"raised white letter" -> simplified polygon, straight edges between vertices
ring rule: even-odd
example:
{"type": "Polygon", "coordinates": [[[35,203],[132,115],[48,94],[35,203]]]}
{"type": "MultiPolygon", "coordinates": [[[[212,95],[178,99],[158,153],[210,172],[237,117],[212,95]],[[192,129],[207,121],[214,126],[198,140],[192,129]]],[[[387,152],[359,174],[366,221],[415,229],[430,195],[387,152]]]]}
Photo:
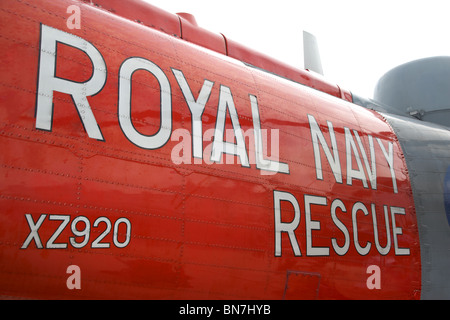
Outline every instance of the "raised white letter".
{"type": "Polygon", "coordinates": [[[365,165],[366,169],[372,189],[375,190],[377,189],[377,177],[376,164],[376,160],[373,143],[373,139],[371,135],[368,135],[369,146],[371,158],[371,165],[369,165],[368,159],[364,148],[360,137],[357,131],[353,130],[359,146],[365,165]]]}
{"type": "Polygon", "coordinates": [[[322,166],[321,161],[321,157],[319,147],[319,141],[322,146],[335,178],[336,182],[342,183],[342,177],[338,150],[336,140],[332,123],[327,120],[334,157],[331,154],[330,150],[324,137],[315,119],[312,115],[308,115],[310,126],[312,140],[314,153],[315,162],[316,170],[316,175],[318,180],[323,180],[322,166]]]}
{"type": "MultiPolygon", "coordinates": [[[[267,159],[264,159],[263,152],[263,145],[261,129],[259,110],[256,96],[250,95],[254,132],[255,156],[256,163],[256,167],[261,170],[265,170],[284,173],[289,174],[289,164],[267,159]]],[[[276,141],[275,146],[278,152],[279,150],[279,141],[276,141]]],[[[279,158],[279,153],[277,152],[275,156],[279,158]]],[[[272,140],[272,149],[274,146],[274,144],[272,140]]],[[[271,156],[274,156],[273,152],[271,156]]]]}
{"type": "Polygon", "coordinates": [[[274,190],[274,205],[275,227],[275,256],[281,256],[282,252],[281,247],[281,232],[287,232],[289,236],[290,242],[295,256],[301,256],[301,252],[294,232],[298,226],[300,222],[300,212],[299,205],[295,197],[291,194],[287,192],[283,192],[274,190]],[[281,201],[287,201],[291,203],[294,208],[294,219],[289,223],[283,223],[281,220],[281,201]]]}
{"type": "Polygon", "coordinates": [[[348,230],[344,224],[337,218],[336,211],[337,208],[340,208],[343,213],[347,212],[346,208],[343,202],[339,199],[334,199],[331,205],[331,213],[332,219],[335,224],[341,231],[344,235],[345,239],[345,243],[341,248],[338,244],[336,238],[332,238],[332,244],[334,249],[337,254],[341,256],[346,254],[349,248],[350,244],[350,236],[348,230]]]}
{"type": "Polygon", "coordinates": [[[178,83],[181,89],[191,114],[192,137],[192,141],[193,151],[192,153],[193,157],[202,159],[203,153],[203,147],[202,116],[207,102],[210,96],[214,83],[214,82],[207,80],[204,81],[203,85],[196,101],[182,71],[178,70],[172,68],[172,71],[175,76],[178,83]]]}
{"type": "Polygon", "coordinates": [[[40,58],[39,65],[38,83],[37,87],[38,92],[36,106],[36,128],[44,130],[51,131],[52,127],[53,109],[53,92],[55,91],[70,94],[76,106],[79,115],[85,129],[89,137],[98,140],[104,140],[102,134],[90,107],[87,97],[94,95],[101,91],[106,81],[106,66],[103,58],[98,50],[89,42],[79,37],[63,31],[41,24],[40,58]],[[92,63],[92,75],[88,81],[80,83],[67,79],[63,79],[56,76],[57,43],[61,43],[73,47],[82,51],[88,56],[92,63]]]}
{"type": "Polygon", "coordinates": [[[369,214],[367,209],[363,203],[359,202],[355,203],[352,209],[353,232],[354,238],[354,244],[358,253],[363,256],[368,254],[372,245],[368,241],[365,247],[361,247],[359,243],[358,230],[357,224],[356,215],[359,210],[361,210],[364,214],[366,216],[369,214]]]}
{"type": "Polygon", "coordinates": [[[375,244],[377,249],[381,255],[386,255],[389,253],[391,246],[391,240],[389,222],[388,212],[388,208],[385,204],[384,208],[385,224],[386,228],[387,242],[385,247],[382,247],[379,242],[378,229],[378,225],[376,215],[375,204],[371,205],[374,230],[374,232],[375,244]]]}
{"type": "Polygon", "coordinates": [[[220,90],[219,102],[217,114],[216,125],[212,150],[211,160],[215,162],[220,162],[223,153],[234,155],[239,157],[242,166],[246,167],[250,167],[243,134],[242,130],[240,126],[238,117],[231,91],[228,87],[221,85],[220,90]],[[226,112],[228,108],[230,115],[237,144],[223,141],[225,130],[226,112]]]}
{"type": "Polygon", "coordinates": [[[404,208],[398,207],[391,207],[391,215],[392,221],[393,237],[394,241],[395,253],[397,255],[409,255],[410,253],[410,249],[408,248],[399,248],[397,235],[402,235],[402,228],[397,227],[396,224],[395,215],[398,214],[405,215],[406,213],[404,208]]]}
{"type": "Polygon", "coordinates": [[[120,126],[126,137],[134,144],[144,149],[156,149],[160,148],[166,144],[170,137],[172,129],[172,113],[171,90],[170,84],[168,79],[162,70],[156,64],[146,59],[137,57],[133,57],[124,61],[121,66],[119,72],[119,94],[118,113],[120,126]],[[138,132],[133,125],[131,115],[131,95],[132,79],[133,73],[138,70],[146,70],[158,80],[160,87],[160,105],[161,113],[159,130],[156,134],[148,136],[138,132]]]}
{"type": "Polygon", "coordinates": [[[312,230],[320,230],[320,222],[315,220],[311,220],[311,210],[310,206],[313,204],[324,206],[327,204],[327,197],[322,197],[307,195],[304,196],[305,206],[306,228],[306,238],[307,252],[307,256],[329,256],[329,247],[313,247],[312,242],[312,230]]]}
{"type": "Polygon", "coordinates": [[[398,193],[398,192],[395,173],[394,166],[393,147],[393,146],[392,142],[388,142],[389,153],[388,154],[382,142],[379,138],[376,138],[380,146],[384,156],[388,163],[390,170],[393,185],[394,193],[398,193]]]}
{"type": "Polygon", "coordinates": [[[362,165],[359,154],[352,136],[351,132],[349,128],[345,127],[344,130],[345,130],[346,150],[347,172],[347,184],[352,186],[352,179],[355,178],[361,180],[365,188],[368,188],[366,177],[362,167],[362,165]],[[354,170],[352,166],[352,152],[355,156],[356,162],[359,170],[354,170]]]}
{"type": "Polygon", "coordinates": [[[25,214],[26,219],[28,223],[30,230],[30,232],[27,238],[24,242],[21,248],[22,249],[26,249],[32,240],[34,239],[36,244],[36,247],[40,249],[44,247],[43,246],[39,236],[38,231],[41,225],[44,221],[46,217],[46,214],[42,214],[39,218],[37,222],[35,224],[34,222],[31,214],[25,214]]]}

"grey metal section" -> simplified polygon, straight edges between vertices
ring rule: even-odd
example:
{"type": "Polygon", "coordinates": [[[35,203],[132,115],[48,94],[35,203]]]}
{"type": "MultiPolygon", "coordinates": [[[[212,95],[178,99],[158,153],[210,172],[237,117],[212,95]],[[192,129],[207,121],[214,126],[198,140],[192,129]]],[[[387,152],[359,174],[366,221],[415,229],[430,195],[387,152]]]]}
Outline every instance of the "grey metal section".
{"type": "Polygon", "coordinates": [[[397,112],[406,115],[413,115],[419,119],[447,126],[450,126],[450,57],[445,56],[422,59],[410,62],[399,66],[386,73],[377,83],[374,93],[374,100],[393,107],[397,108],[397,112]]]}
{"type": "Polygon", "coordinates": [[[381,103],[380,101],[376,101],[372,99],[363,97],[356,94],[352,92],[352,96],[353,102],[354,103],[360,106],[362,106],[368,109],[377,111],[382,113],[386,113],[400,115],[405,115],[405,112],[396,107],[395,107],[381,103]]]}
{"type": "Polygon", "coordinates": [[[323,75],[323,69],[318,46],[317,41],[315,36],[303,30],[303,37],[304,59],[304,68],[315,72],[323,75]]]}
{"type": "Polygon", "coordinates": [[[422,272],[422,299],[450,299],[450,228],[446,213],[445,202],[447,196],[447,202],[450,195],[445,195],[444,183],[446,183],[445,178],[450,165],[450,130],[445,127],[422,121],[409,117],[382,113],[394,130],[399,140],[404,153],[410,177],[416,210],[420,240],[422,272]]]}

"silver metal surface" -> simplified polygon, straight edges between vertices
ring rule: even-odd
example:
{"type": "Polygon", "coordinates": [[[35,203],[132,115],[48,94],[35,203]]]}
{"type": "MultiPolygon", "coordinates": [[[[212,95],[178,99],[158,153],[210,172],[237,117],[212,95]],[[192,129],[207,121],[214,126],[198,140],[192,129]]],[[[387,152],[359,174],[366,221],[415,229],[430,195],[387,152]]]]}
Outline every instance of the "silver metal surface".
{"type": "Polygon", "coordinates": [[[304,58],[304,68],[313,71],[322,75],[324,74],[323,71],[321,59],[317,41],[315,36],[303,30],[303,36],[304,58]]]}

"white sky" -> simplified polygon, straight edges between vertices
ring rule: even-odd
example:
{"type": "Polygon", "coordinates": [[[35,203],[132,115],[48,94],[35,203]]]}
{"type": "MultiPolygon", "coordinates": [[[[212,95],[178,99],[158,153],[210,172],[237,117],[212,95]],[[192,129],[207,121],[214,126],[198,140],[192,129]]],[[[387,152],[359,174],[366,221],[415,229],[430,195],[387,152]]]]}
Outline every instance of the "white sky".
{"type": "Polygon", "coordinates": [[[319,45],[325,77],[341,86],[361,96],[372,97],[374,88],[379,78],[390,69],[406,62],[431,56],[450,55],[450,1],[445,0],[278,0],[149,0],[144,0],[171,13],[186,12],[193,14],[201,27],[217,33],[223,33],[226,37],[292,65],[303,68],[302,30],[315,34],[319,45]]]}

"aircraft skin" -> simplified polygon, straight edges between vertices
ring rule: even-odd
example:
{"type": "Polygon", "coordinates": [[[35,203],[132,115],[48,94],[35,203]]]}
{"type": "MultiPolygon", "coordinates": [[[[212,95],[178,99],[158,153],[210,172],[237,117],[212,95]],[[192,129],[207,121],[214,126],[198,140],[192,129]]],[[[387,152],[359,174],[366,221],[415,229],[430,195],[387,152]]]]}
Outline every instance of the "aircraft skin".
{"type": "Polygon", "coordinates": [[[0,3],[1,45],[0,171],[0,295],[4,298],[57,299],[412,299],[449,297],[448,276],[442,271],[448,268],[449,233],[445,209],[448,200],[450,152],[448,148],[450,134],[447,129],[396,115],[389,115],[355,105],[349,92],[308,71],[293,69],[256,53],[220,35],[212,34],[183,18],[139,1],[4,0],[0,3]],[[426,186],[421,183],[429,171],[434,174],[426,186]],[[426,221],[433,221],[439,231],[436,236],[426,221]],[[71,20],[79,9],[80,25],[71,20]],[[420,148],[412,142],[422,133],[420,148]],[[429,202],[433,202],[432,216],[427,216],[429,202]],[[426,144],[428,137],[433,137],[433,144],[426,144]]]}

